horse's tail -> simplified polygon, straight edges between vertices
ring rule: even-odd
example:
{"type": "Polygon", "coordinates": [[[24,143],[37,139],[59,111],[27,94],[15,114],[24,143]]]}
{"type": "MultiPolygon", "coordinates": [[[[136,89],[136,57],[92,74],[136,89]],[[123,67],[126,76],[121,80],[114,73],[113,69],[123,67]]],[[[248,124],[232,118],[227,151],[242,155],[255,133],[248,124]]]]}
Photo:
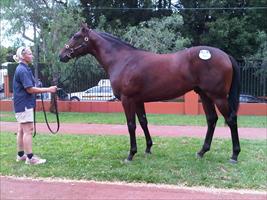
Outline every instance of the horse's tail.
{"type": "Polygon", "coordinates": [[[232,64],[233,70],[233,74],[231,86],[229,93],[228,100],[230,110],[229,115],[236,115],[238,111],[239,105],[240,87],[240,68],[238,65],[237,61],[231,56],[229,56],[230,59],[232,64]]]}

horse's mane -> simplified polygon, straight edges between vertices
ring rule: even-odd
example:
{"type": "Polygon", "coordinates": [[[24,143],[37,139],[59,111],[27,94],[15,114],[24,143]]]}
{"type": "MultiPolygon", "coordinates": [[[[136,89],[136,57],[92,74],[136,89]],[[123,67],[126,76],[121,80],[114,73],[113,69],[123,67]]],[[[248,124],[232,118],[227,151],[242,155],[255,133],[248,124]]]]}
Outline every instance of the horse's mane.
{"type": "Polygon", "coordinates": [[[117,44],[123,45],[127,47],[129,47],[133,49],[137,49],[137,48],[131,45],[130,44],[123,41],[121,39],[110,34],[105,32],[99,32],[99,33],[101,36],[109,41],[114,42],[117,44]]]}

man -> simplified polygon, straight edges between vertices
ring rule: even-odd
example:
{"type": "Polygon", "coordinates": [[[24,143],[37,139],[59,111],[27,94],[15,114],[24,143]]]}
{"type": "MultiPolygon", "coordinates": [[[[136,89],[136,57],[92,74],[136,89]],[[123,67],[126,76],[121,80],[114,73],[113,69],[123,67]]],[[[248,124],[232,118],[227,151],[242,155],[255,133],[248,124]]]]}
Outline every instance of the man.
{"type": "Polygon", "coordinates": [[[31,49],[26,47],[21,47],[17,49],[16,55],[13,56],[14,60],[19,63],[16,69],[13,80],[13,96],[15,116],[18,122],[17,145],[17,150],[18,152],[16,162],[25,161],[26,164],[30,164],[35,165],[44,163],[47,161],[33,154],[32,149],[33,120],[33,110],[36,104],[35,93],[44,93],[49,92],[54,93],[58,90],[56,86],[46,87],[35,87],[35,80],[32,73],[31,69],[28,65],[33,61],[33,57],[31,49]]]}

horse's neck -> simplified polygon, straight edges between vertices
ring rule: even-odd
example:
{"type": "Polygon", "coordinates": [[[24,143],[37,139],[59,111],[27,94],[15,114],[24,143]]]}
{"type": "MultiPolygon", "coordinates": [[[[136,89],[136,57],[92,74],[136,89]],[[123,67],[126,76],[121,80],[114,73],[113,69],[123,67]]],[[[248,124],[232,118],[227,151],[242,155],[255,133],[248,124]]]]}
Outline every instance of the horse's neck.
{"type": "Polygon", "coordinates": [[[92,53],[91,53],[98,61],[104,68],[106,72],[109,72],[111,67],[115,65],[118,60],[119,52],[113,49],[112,46],[111,42],[108,41],[99,35],[95,32],[92,32],[91,40],[94,45],[93,45],[94,47],[92,53]]]}
{"type": "Polygon", "coordinates": [[[118,65],[117,63],[122,61],[120,60],[124,58],[125,57],[131,57],[131,52],[130,50],[129,52],[127,47],[117,48],[114,47],[114,43],[106,39],[97,33],[96,32],[92,32],[90,37],[92,42],[94,45],[93,52],[91,53],[98,61],[103,67],[108,74],[112,73],[112,72],[118,65]]]}

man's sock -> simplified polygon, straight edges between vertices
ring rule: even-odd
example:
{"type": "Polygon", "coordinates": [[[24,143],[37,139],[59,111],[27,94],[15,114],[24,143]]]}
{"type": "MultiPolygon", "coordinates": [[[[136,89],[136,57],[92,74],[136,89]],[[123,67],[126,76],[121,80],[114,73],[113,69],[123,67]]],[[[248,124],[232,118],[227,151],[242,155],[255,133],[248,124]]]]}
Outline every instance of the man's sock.
{"type": "Polygon", "coordinates": [[[24,155],[24,151],[19,151],[18,154],[18,156],[22,157],[24,155]]]}
{"type": "Polygon", "coordinates": [[[31,159],[33,157],[33,153],[29,153],[31,154],[27,154],[28,159],[31,159]]]}

